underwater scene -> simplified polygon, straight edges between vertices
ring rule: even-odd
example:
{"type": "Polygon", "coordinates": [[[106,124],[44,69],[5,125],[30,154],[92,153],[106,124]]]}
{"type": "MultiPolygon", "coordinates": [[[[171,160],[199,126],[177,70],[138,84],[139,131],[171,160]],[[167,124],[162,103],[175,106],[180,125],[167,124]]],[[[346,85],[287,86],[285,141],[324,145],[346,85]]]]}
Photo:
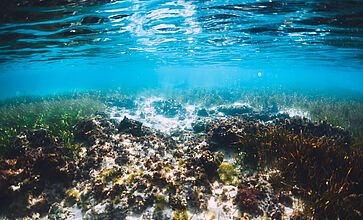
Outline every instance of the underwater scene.
{"type": "Polygon", "coordinates": [[[138,219],[173,220],[312,219],[363,219],[363,0],[114,0],[0,0],[0,219],[138,219]]]}

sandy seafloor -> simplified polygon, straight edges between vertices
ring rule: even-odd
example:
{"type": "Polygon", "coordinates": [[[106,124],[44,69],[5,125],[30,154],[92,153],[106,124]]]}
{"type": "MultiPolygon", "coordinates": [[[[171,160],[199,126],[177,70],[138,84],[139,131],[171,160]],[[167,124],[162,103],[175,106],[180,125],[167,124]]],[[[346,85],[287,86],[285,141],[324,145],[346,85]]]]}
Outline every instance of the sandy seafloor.
{"type": "MultiPolygon", "coordinates": [[[[261,126],[279,121],[309,121],[310,113],[300,109],[271,106],[256,107],[244,102],[239,102],[223,105],[182,104],[174,100],[154,96],[148,97],[141,96],[134,98],[117,99],[111,98],[106,101],[106,110],[86,119],[82,119],[75,127],[75,135],[76,141],[83,144],[80,150],[78,160],[71,162],[76,168],[70,166],[59,169],[75,173],[71,185],[65,185],[65,198],[46,188],[42,194],[29,200],[29,204],[35,207],[46,198],[50,207],[47,213],[35,212],[26,218],[55,219],[200,219],[281,219],[299,218],[304,208],[304,203],[289,191],[274,190],[269,177],[279,171],[274,169],[256,170],[242,167],[236,160],[236,150],[226,143],[213,140],[219,135],[223,140],[223,130],[234,133],[242,132],[245,125],[254,124],[261,126]],[[239,193],[243,193],[242,200],[246,199],[246,205],[241,208],[237,198],[239,193]],[[225,164],[234,171],[223,171],[219,169],[225,164]],[[256,204],[249,204],[248,196],[252,197],[256,204]],[[48,199],[58,196],[58,199],[48,199]]],[[[14,191],[21,187],[13,185],[14,191]]]]}
{"type": "MultiPolygon", "coordinates": [[[[214,106],[207,108],[200,105],[194,105],[188,104],[184,106],[185,111],[172,117],[167,117],[164,115],[157,112],[153,106],[154,103],[161,102],[169,100],[154,96],[149,98],[144,97],[140,97],[135,100],[136,109],[127,109],[124,107],[111,106],[107,109],[107,113],[109,113],[111,119],[115,119],[121,121],[125,117],[139,121],[143,123],[143,125],[157,130],[167,134],[180,131],[193,131],[192,124],[201,118],[198,114],[198,110],[204,109],[208,112],[215,112],[209,117],[214,118],[225,118],[229,116],[222,112],[218,112],[217,108],[224,105],[214,106]]],[[[303,110],[294,108],[283,108],[278,111],[273,113],[277,114],[281,114],[285,113],[292,117],[296,116],[301,117],[310,118],[309,113],[303,110]]],[[[252,109],[252,106],[245,102],[234,102],[236,103],[229,104],[228,107],[237,108],[245,106],[252,109]]]]}
{"type": "MultiPolygon", "coordinates": [[[[161,110],[154,107],[161,103],[168,103],[175,104],[175,100],[162,98],[154,96],[152,97],[139,97],[134,100],[133,106],[128,106],[123,103],[121,107],[114,104],[111,100],[105,112],[110,119],[119,123],[126,118],[141,122],[143,126],[150,128],[172,137],[178,143],[178,147],[185,150],[190,146],[183,146],[194,134],[193,126],[200,120],[219,120],[226,119],[232,115],[239,115],[233,113],[227,114],[220,111],[220,108],[228,108],[235,109],[246,108],[261,111],[257,108],[254,108],[247,103],[236,102],[228,105],[210,106],[208,108],[198,105],[169,106],[164,108],[174,108],[175,112],[170,115],[164,113],[162,108],[161,110]],[[200,116],[199,110],[208,111],[208,116],[204,115],[200,116]]],[[[256,181],[265,186],[266,193],[267,197],[260,201],[261,210],[258,214],[241,211],[234,202],[238,189],[236,184],[226,184],[218,180],[211,182],[211,191],[205,202],[205,207],[201,210],[187,208],[187,213],[188,219],[254,219],[269,218],[273,217],[273,212],[281,212],[274,218],[290,218],[295,213],[303,210],[303,202],[290,194],[292,203],[288,206],[275,202],[277,207],[273,210],[270,208],[272,197],[275,193],[268,181],[269,173],[259,173],[256,171],[247,171],[244,173],[239,173],[240,177],[256,181]],[[227,199],[221,200],[222,195],[227,199]]],[[[124,219],[171,219],[175,218],[174,211],[171,207],[165,207],[162,212],[157,213],[155,206],[145,208],[142,213],[129,212],[124,219]]],[[[99,214],[106,213],[107,205],[100,203],[85,213],[76,205],[70,208],[66,208],[67,218],[74,219],[93,218],[99,214]]],[[[271,113],[274,115],[284,114],[293,117],[309,118],[309,113],[300,109],[290,108],[285,108],[271,113]]],[[[139,157],[142,146],[135,144],[125,136],[122,144],[126,146],[133,146],[128,149],[130,155],[137,159],[139,157]]],[[[224,156],[223,163],[235,164],[234,150],[229,149],[222,146],[215,150],[217,152],[223,152],[224,156]]],[[[114,158],[104,157],[101,170],[114,169],[116,166],[114,158]]],[[[173,155],[166,153],[163,159],[172,161],[172,163],[176,163],[173,155]]],[[[140,154],[152,155],[155,151],[152,147],[140,154]]],[[[96,172],[91,174],[96,178],[101,172],[96,172]]],[[[200,145],[207,145],[207,142],[201,142],[200,145]]],[[[139,171],[143,168],[137,167],[133,167],[139,171]]],[[[172,175],[168,174],[169,178],[173,179],[172,175]]],[[[269,120],[264,123],[269,123],[269,120]]]]}

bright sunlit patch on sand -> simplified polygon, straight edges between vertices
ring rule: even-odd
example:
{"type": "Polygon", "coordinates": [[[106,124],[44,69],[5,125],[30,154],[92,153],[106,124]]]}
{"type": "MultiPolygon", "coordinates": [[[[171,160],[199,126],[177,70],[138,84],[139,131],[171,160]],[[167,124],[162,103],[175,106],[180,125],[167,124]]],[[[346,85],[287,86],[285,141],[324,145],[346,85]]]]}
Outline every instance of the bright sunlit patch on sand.
{"type": "Polygon", "coordinates": [[[310,118],[310,113],[307,111],[301,110],[303,109],[295,108],[284,108],[282,109],[281,109],[279,113],[286,113],[291,117],[296,117],[296,116],[310,119],[311,117],[310,118]]]}
{"type": "Polygon", "coordinates": [[[163,99],[154,97],[143,100],[136,100],[138,108],[137,110],[128,110],[128,109],[112,107],[111,110],[111,118],[121,121],[125,117],[136,120],[142,122],[145,126],[153,128],[162,132],[170,134],[172,131],[181,129],[182,130],[192,130],[192,123],[197,117],[195,112],[196,106],[192,105],[185,105],[185,113],[182,115],[178,114],[173,117],[167,117],[161,114],[158,114],[152,104],[159,101],[163,101],[163,99]]]}
{"type": "Polygon", "coordinates": [[[75,220],[82,220],[83,218],[82,212],[81,209],[78,208],[77,205],[74,205],[71,209],[72,215],[73,216],[68,219],[75,220]]]}

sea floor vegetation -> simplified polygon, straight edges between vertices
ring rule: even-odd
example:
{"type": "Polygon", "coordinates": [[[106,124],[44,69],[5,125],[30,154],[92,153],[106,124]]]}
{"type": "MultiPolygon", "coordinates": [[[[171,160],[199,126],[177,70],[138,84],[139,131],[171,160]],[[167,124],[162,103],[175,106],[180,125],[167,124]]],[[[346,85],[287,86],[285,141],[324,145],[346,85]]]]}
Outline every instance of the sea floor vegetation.
{"type": "Polygon", "coordinates": [[[363,100],[361,95],[338,94],[290,91],[286,90],[251,89],[237,91],[225,90],[161,91],[107,91],[47,97],[20,97],[0,102],[0,145],[1,149],[0,170],[0,217],[6,219],[68,219],[261,219],[361,219],[363,214],[362,158],[363,100]]]}
{"type": "Polygon", "coordinates": [[[10,153],[12,142],[17,135],[34,130],[45,129],[51,135],[58,138],[67,147],[74,148],[73,128],[77,121],[85,116],[89,116],[97,112],[101,112],[105,110],[105,107],[102,101],[98,100],[95,96],[91,96],[86,94],[74,94],[76,95],[45,97],[24,97],[11,99],[4,101],[0,104],[0,157],[10,153]]]}

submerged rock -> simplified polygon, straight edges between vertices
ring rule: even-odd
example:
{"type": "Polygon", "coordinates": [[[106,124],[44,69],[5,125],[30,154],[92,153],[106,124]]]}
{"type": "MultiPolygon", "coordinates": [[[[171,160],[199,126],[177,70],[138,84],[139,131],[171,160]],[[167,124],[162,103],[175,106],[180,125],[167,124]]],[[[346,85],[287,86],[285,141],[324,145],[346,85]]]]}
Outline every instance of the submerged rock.
{"type": "Polygon", "coordinates": [[[75,141],[85,143],[90,146],[94,144],[95,144],[96,140],[99,139],[107,139],[110,135],[114,134],[116,129],[114,123],[108,119],[106,119],[105,115],[98,115],[94,118],[86,118],[79,120],[74,129],[74,137],[75,141]]]}
{"type": "Polygon", "coordinates": [[[279,140],[273,132],[288,131],[295,136],[303,133],[309,137],[320,137],[346,144],[350,142],[347,133],[324,122],[314,123],[306,119],[281,117],[271,111],[267,113],[255,112],[246,105],[223,109],[222,107],[212,114],[206,110],[198,113],[193,106],[185,108],[173,100],[150,102],[148,108],[154,110],[143,116],[145,120],[141,122],[127,117],[115,120],[109,119],[108,115],[100,113],[92,117],[79,120],[73,131],[78,151],[72,152],[46,130],[33,130],[20,134],[13,142],[8,151],[9,160],[0,160],[0,195],[3,199],[0,203],[2,210],[10,209],[9,217],[12,210],[20,210],[18,216],[13,217],[31,216],[35,213],[47,214],[49,219],[68,218],[76,217],[87,219],[123,219],[128,218],[151,219],[160,219],[183,218],[190,215],[199,218],[218,216],[227,219],[246,217],[256,218],[265,217],[275,219],[288,218],[284,209],[296,209],[296,202],[291,191],[282,189],[281,171],[273,170],[275,175],[270,175],[270,171],[257,162],[267,154],[273,161],[275,151],[259,154],[258,150],[262,147],[273,150],[279,140]],[[172,117],[171,122],[177,121],[185,110],[194,115],[182,120],[193,120],[193,128],[195,132],[181,129],[168,135],[147,126],[149,116],[156,114],[160,118],[172,117]],[[221,111],[237,117],[227,117],[217,112],[221,111]],[[251,168],[243,165],[252,164],[257,165],[251,168]],[[232,154],[237,151],[242,154],[232,154]],[[261,116],[266,118],[255,119],[261,116]]]}
{"type": "Polygon", "coordinates": [[[206,109],[205,108],[201,108],[203,109],[198,110],[197,115],[201,117],[208,117],[209,115],[206,109]]]}
{"type": "Polygon", "coordinates": [[[238,190],[237,195],[235,201],[238,207],[243,211],[245,211],[251,213],[256,213],[260,211],[259,208],[258,201],[259,193],[256,189],[249,187],[246,185],[242,183],[241,182],[238,186],[238,190]]]}
{"type": "Polygon", "coordinates": [[[124,118],[120,123],[118,127],[118,131],[120,132],[129,133],[133,135],[134,136],[140,136],[144,134],[144,131],[142,127],[142,123],[131,119],[129,119],[126,117],[124,117],[124,118]]]}
{"type": "Polygon", "coordinates": [[[233,147],[237,146],[240,139],[240,135],[244,132],[255,133],[264,125],[260,122],[255,120],[247,120],[243,118],[237,117],[233,117],[221,120],[216,120],[210,123],[207,129],[207,132],[211,139],[213,145],[220,144],[226,147],[233,147]]]}
{"type": "Polygon", "coordinates": [[[29,148],[34,148],[38,147],[42,149],[42,151],[48,152],[47,151],[51,148],[57,145],[59,145],[59,143],[55,138],[51,136],[49,131],[45,129],[33,129],[35,130],[30,130],[26,132],[19,134],[7,148],[5,155],[6,158],[14,158],[24,154],[28,147],[29,148]]]}
{"type": "Polygon", "coordinates": [[[0,210],[4,213],[9,213],[14,217],[20,217],[35,212],[43,213],[48,212],[51,203],[58,201],[62,197],[63,193],[62,188],[70,185],[76,176],[77,170],[75,163],[71,156],[72,152],[63,146],[44,129],[34,130],[24,133],[17,138],[13,143],[24,145],[15,147],[13,149],[21,149],[19,155],[11,154],[14,159],[0,160],[0,197],[2,198],[0,204],[0,210]],[[53,190],[53,186],[57,190],[53,190]]]}
{"type": "Polygon", "coordinates": [[[344,146],[348,146],[350,143],[349,133],[341,128],[333,126],[325,121],[313,122],[310,120],[305,118],[295,117],[295,118],[283,120],[279,119],[276,120],[272,123],[279,124],[287,130],[292,131],[296,134],[304,133],[302,134],[307,135],[314,137],[322,137],[324,136],[329,137],[337,143],[344,146]]]}
{"type": "Polygon", "coordinates": [[[227,106],[222,106],[218,107],[218,111],[224,113],[225,115],[232,116],[237,116],[242,115],[247,113],[251,113],[253,112],[252,108],[246,105],[225,105],[227,106]]]}
{"type": "Polygon", "coordinates": [[[181,113],[185,112],[185,110],[180,103],[176,102],[175,100],[170,99],[168,100],[155,101],[153,104],[153,105],[157,113],[160,114],[164,115],[166,117],[174,117],[181,113]]]}
{"type": "Polygon", "coordinates": [[[107,98],[106,104],[110,106],[115,106],[120,108],[131,109],[135,108],[137,106],[134,99],[128,98],[109,98],[108,100],[107,98]]]}
{"type": "Polygon", "coordinates": [[[210,119],[198,119],[191,124],[194,131],[194,132],[198,133],[202,132],[206,133],[210,122],[213,120],[210,119]]]}
{"type": "Polygon", "coordinates": [[[52,203],[54,204],[50,207],[48,217],[49,220],[53,220],[64,219],[71,218],[72,216],[71,212],[69,210],[65,209],[58,203],[52,203]]]}

